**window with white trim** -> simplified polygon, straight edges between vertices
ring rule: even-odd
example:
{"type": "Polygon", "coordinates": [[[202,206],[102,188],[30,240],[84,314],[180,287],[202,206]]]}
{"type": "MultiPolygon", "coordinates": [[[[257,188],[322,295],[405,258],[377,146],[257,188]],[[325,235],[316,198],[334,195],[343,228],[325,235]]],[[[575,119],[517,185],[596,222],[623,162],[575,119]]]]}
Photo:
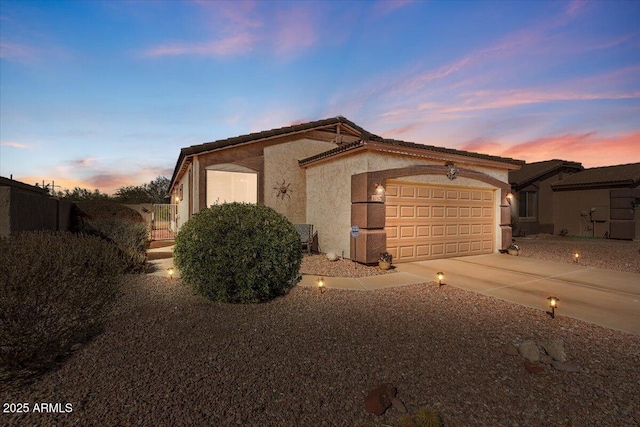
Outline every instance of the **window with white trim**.
{"type": "Polygon", "coordinates": [[[229,171],[223,170],[206,170],[206,201],[208,206],[218,203],[230,203],[234,202],[257,203],[258,189],[258,174],[254,172],[229,171]]]}

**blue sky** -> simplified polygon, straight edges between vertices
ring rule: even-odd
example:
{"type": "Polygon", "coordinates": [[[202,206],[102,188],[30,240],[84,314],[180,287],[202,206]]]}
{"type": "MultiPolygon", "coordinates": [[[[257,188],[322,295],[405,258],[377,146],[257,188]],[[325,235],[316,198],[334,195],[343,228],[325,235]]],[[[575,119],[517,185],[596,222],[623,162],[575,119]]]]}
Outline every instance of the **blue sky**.
{"type": "Polygon", "coordinates": [[[204,1],[0,1],[0,175],[31,183],[53,180],[64,188],[82,187],[110,193],[120,186],[141,184],[161,175],[170,177],[181,147],[302,122],[342,115],[380,136],[534,161],[559,158],[583,163],[587,168],[640,161],[640,1],[567,2],[553,1],[371,1],[222,2],[204,1]]]}

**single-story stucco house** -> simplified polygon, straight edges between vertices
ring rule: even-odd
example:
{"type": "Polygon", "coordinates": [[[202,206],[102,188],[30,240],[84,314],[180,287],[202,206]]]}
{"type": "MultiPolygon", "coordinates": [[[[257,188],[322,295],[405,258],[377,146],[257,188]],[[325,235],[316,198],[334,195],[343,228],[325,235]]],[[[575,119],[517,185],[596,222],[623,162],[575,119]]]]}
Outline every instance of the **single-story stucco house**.
{"type": "Polygon", "coordinates": [[[640,239],[640,163],[591,168],[568,176],[551,184],[553,195],[554,216],[553,220],[555,233],[565,232],[571,235],[576,235],[592,237],[608,237],[618,239],[640,239]]]}
{"type": "Polygon", "coordinates": [[[171,181],[170,191],[178,206],[178,229],[196,212],[215,203],[238,201],[264,204],[285,215],[291,222],[311,224],[318,233],[319,250],[330,251],[365,264],[377,263],[380,252],[390,251],[395,262],[402,262],[498,252],[511,243],[510,209],[506,199],[510,189],[508,172],[517,169],[525,162],[519,160],[383,138],[370,133],[343,117],[335,117],[206,143],[184,148],[180,152],[171,181]],[[351,234],[352,226],[359,226],[359,234],[354,239],[351,234]]]}
{"type": "Polygon", "coordinates": [[[554,198],[551,184],[561,180],[569,175],[583,170],[583,164],[564,160],[555,159],[545,161],[526,163],[518,170],[509,171],[509,181],[514,197],[512,205],[512,223],[514,235],[522,235],[544,233],[554,233],[554,198]]]}

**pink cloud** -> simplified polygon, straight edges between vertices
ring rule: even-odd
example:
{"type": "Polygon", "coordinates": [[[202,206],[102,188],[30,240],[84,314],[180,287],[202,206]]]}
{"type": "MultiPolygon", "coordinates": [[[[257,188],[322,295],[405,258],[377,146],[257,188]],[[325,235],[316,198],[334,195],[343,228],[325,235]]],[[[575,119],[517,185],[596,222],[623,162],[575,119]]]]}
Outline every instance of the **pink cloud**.
{"type": "Polygon", "coordinates": [[[19,59],[32,58],[38,56],[38,50],[33,47],[28,45],[9,42],[0,39],[0,58],[5,59],[19,59]]]}
{"type": "Polygon", "coordinates": [[[535,139],[521,143],[511,144],[503,142],[480,140],[471,141],[460,148],[464,150],[520,159],[530,162],[540,161],[558,158],[580,162],[586,167],[602,166],[640,162],[640,129],[623,134],[608,136],[601,136],[596,132],[591,132],[579,134],[565,134],[535,139]]]}
{"type": "Polygon", "coordinates": [[[395,11],[413,2],[413,0],[378,0],[373,7],[372,13],[373,17],[377,19],[395,11]]]}
{"type": "Polygon", "coordinates": [[[0,141],[0,145],[5,146],[21,149],[28,149],[32,148],[30,145],[17,142],[13,141],[2,141],[1,143],[0,141]]]}
{"type": "Polygon", "coordinates": [[[640,98],[640,91],[625,92],[595,93],[563,92],[550,92],[542,90],[515,90],[513,91],[479,91],[471,94],[460,104],[440,108],[440,112],[446,113],[466,111],[470,111],[490,109],[505,108],[541,103],[563,101],[583,101],[606,100],[636,99],[640,98]]]}
{"type": "Polygon", "coordinates": [[[99,189],[101,193],[112,194],[118,189],[125,186],[134,186],[148,183],[159,176],[172,177],[173,167],[148,166],[136,165],[113,167],[107,164],[101,164],[97,159],[87,158],[85,159],[76,159],[64,162],[60,165],[42,170],[39,175],[32,175],[16,177],[15,179],[32,185],[37,182],[41,185],[43,181],[47,183],[55,182],[56,191],[67,189],[71,190],[76,187],[92,190],[99,189]]]}
{"type": "Polygon", "coordinates": [[[276,53],[283,55],[294,53],[314,45],[318,39],[314,25],[314,21],[310,14],[310,10],[300,9],[292,9],[278,14],[277,19],[277,29],[273,42],[276,53]]]}
{"type": "Polygon", "coordinates": [[[250,33],[240,33],[229,37],[202,43],[170,43],[150,49],[145,52],[145,56],[152,57],[189,55],[208,56],[213,56],[217,57],[246,54],[253,50],[255,39],[250,33]]]}

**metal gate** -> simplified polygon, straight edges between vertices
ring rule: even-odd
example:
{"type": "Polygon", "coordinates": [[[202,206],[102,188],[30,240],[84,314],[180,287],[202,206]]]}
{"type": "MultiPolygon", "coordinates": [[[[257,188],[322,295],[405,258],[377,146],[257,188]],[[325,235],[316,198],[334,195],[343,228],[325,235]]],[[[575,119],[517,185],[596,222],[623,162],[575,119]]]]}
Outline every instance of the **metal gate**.
{"type": "Polygon", "coordinates": [[[150,240],[170,240],[174,239],[177,231],[177,204],[152,204],[151,221],[151,225],[150,227],[151,233],[150,240]]]}

